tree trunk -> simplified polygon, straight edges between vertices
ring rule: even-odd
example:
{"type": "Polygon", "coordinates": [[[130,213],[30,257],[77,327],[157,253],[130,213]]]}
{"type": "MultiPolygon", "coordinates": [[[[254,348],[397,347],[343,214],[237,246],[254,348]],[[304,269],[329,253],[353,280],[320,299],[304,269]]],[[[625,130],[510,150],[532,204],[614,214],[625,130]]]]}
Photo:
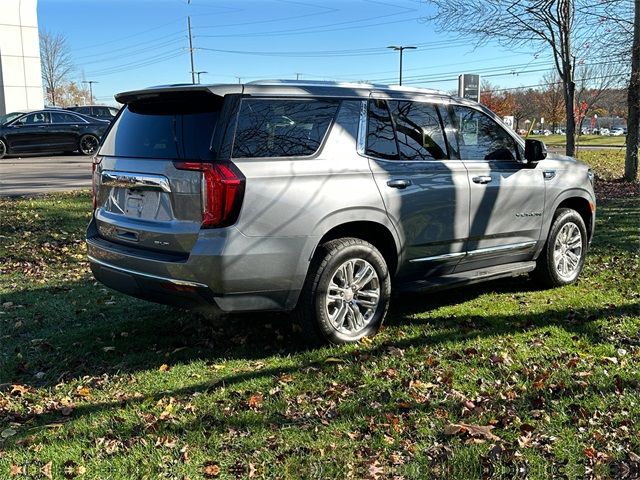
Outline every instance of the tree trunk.
{"type": "Polygon", "coordinates": [[[570,79],[565,85],[564,92],[566,120],[566,149],[565,154],[568,156],[575,156],[576,141],[575,139],[576,129],[575,114],[574,110],[575,88],[575,83],[570,79]]]}
{"type": "Polygon", "coordinates": [[[636,0],[635,4],[634,33],[633,37],[631,74],[627,97],[628,101],[627,136],[626,143],[627,143],[625,163],[625,173],[624,178],[628,181],[636,181],[638,177],[638,159],[640,116],[640,6],[636,0]]]}

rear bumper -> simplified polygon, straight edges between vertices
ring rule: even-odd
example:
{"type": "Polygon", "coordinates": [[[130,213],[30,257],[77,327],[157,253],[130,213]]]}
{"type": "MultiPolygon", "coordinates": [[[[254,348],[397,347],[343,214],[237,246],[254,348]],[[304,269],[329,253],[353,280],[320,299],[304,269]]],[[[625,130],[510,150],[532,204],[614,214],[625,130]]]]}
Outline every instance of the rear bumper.
{"type": "Polygon", "coordinates": [[[257,238],[245,236],[233,227],[222,229],[203,230],[189,255],[176,255],[154,252],[106,240],[98,235],[94,219],[87,230],[87,240],[88,259],[95,278],[108,287],[142,299],[173,305],[191,307],[207,307],[227,312],[240,311],[289,310],[294,309],[305,278],[313,243],[309,237],[265,237],[257,238]]]}

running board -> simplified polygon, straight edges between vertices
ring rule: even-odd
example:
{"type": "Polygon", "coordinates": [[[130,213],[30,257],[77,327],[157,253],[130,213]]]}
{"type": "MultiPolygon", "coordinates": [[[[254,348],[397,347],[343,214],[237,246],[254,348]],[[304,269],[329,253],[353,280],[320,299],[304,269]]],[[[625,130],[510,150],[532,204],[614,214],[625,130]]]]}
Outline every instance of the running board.
{"type": "Polygon", "coordinates": [[[471,271],[456,273],[426,280],[422,280],[400,284],[393,287],[397,290],[403,292],[418,292],[436,290],[440,290],[492,280],[503,278],[513,277],[525,274],[535,269],[537,263],[533,261],[519,262],[478,269],[471,271]]]}

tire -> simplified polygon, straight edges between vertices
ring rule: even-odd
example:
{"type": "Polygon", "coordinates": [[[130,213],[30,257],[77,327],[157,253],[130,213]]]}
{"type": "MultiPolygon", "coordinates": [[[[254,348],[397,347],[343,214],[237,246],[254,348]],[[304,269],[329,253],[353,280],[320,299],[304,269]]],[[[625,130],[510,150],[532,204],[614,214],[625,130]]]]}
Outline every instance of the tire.
{"type": "Polygon", "coordinates": [[[98,148],[99,143],[99,139],[95,136],[90,134],[86,134],[81,137],[78,144],[78,150],[84,155],[92,155],[96,153],[98,148]]]}
{"type": "Polygon", "coordinates": [[[6,143],[2,140],[0,138],[0,159],[4,158],[7,153],[7,148],[6,143]]]}
{"type": "Polygon", "coordinates": [[[320,246],[313,260],[299,301],[295,313],[309,342],[338,344],[353,343],[364,337],[376,335],[381,326],[388,308],[391,289],[391,282],[386,262],[381,253],[371,244],[358,238],[344,238],[330,241],[320,246]]]}
{"type": "Polygon", "coordinates": [[[584,221],[580,215],[574,209],[562,208],[556,211],[548,237],[543,250],[537,261],[536,269],[531,273],[535,279],[545,286],[550,287],[556,287],[570,284],[575,282],[583,268],[587,249],[587,233],[584,221]]]}

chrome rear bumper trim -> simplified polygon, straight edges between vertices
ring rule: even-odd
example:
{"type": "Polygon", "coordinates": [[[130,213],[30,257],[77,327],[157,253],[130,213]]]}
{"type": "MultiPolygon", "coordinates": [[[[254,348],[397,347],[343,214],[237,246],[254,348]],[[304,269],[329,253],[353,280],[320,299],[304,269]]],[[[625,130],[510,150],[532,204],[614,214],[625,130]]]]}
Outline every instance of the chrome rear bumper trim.
{"type": "Polygon", "coordinates": [[[168,278],[146,273],[136,271],[112,265],[89,255],[88,258],[89,262],[120,272],[153,280],[165,283],[170,283],[176,285],[208,289],[207,285],[196,282],[187,281],[168,278]]]}

